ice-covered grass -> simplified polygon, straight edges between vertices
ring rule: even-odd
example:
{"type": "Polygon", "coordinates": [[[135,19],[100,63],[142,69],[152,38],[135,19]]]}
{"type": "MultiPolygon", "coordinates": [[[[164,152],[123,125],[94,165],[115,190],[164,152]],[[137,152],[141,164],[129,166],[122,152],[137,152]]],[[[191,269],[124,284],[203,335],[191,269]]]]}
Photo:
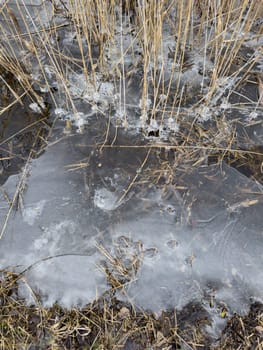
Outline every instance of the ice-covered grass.
{"type": "MultiPolygon", "coordinates": [[[[246,1],[231,0],[227,2],[162,0],[157,2],[152,0],[132,1],[82,1],[78,0],[45,1],[38,3],[31,1],[4,1],[1,13],[0,29],[2,33],[0,61],[3,70],[15,74],[23,90],[18,95],[4,77],[6,88],[12,97],[9,107],[20,102],[24,94],[29,94],[31,101],[30,108],[39,113],[45,109],[44,101],[49,102],[51,117],[65,120],[65,134],[69,134],[72,127],[82,133],[99,115],[118,129],[123,128],[132,135],[141,134],[157,147],[166,149],[170,146],[181,151],[178,160],[185,162],[187,167],[207,160],[207,154],[230,152],[236,155],[239,148],[246,149],[261,142],[260,132],[254,130],[260,123],[262,112],[260,76],[262,57],[262,43],[261,26],[262,4],[256,0],[246,1]],[[239,135],[248,133],[248,137],[237,137],[236,129],[239,135]],[[234,118],[236,109],[240,115],[234,118]],[[248,87],[252,92],[247,95],[248,87]]],[[[9,106],[3,106],[0,113],[5,113],[9,106]]],[[[108,138],[106,134],[103,146],[107,146],[108,138]]]]}
{"type": "MultiPolygon", "coordinates": [[[[187,106],[195,114],[193,107],[201,104],[204,110],[209,110],[219,104],[222,96],[226,97],[253,72],[257,72],[255,65],[262,55],[260,45],[262,5],[258,0],[246,1],[231,0],[227,2],[221,1],[214,3],[209,0],[201,1],[186,0],[182,1],[173,0],[111,1],[100,0],[92,1],[44,1],[40,3],[21,1],[4,1],[1,12],[1,47],[0,62],[3,68],[15,74],[24,88],[41,107],[40,92],[46,91],[55,105],[60,108],[62,103],[77,116],[79,107],[76,100],[81,99],[98,111],[106,113],[113,108],[122,125],[128,127],[132,122],[129,118],[132,109],[138,109],[137,122],[140,128],[146,128],[151,120],[162,119],[165,113],[178,116],[181,108],[187,106]],[[254,47],[258,46],[258,51],[241,61],[239,55],[241,47],[251,40],[255,40],[254,47]],[[135,99],[129,87],[133,80],[136,91],[135,99]],[[63,102],[54,93],[54,89],[58,89],[63,102]]],[[[211,119],[211,113],[201,112],[201,120],[211,119]]]]}

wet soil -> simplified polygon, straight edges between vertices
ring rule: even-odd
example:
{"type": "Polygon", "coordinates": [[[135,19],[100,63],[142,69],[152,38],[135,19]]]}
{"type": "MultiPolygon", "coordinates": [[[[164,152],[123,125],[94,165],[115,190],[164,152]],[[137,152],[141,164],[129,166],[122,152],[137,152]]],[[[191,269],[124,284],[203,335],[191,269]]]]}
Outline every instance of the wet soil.
{"type": "Polygon", "coordinates": [[[0,120],[0,186],[4,183],[10,175],[14,174],[20,171],[29,158],[34,158],[40,154],[46,145],[45,139],[48,135],[50,127],[48,119],[49,114],[47,105],[43,108],[36,103],[35,106],[41,111],[35,112],[29,107],[35,100],[29,95],[23,96],[24,91],[18,80],[14,76],[11,72],[6,71],[3,67],[0,66],[1,81],[0,86],[1,93],[0,100],[0,105],[3,110],[0,120]],[[15,95],[22,96],[17,102],[15,95]]]}
{"type": "Polygon", "coordinates": [[[232,152],[219,152],[218,154],[210,155],[208,158],[208,164],[216,164],[223,161],[229,165],[234,168],[247,177],[257,181],[258,183],[263,184],[263,146],[259,145],[259,146],[252,147],[249,149],[241,149],[241,155],[237,150],[236,154],[232,152]]]}

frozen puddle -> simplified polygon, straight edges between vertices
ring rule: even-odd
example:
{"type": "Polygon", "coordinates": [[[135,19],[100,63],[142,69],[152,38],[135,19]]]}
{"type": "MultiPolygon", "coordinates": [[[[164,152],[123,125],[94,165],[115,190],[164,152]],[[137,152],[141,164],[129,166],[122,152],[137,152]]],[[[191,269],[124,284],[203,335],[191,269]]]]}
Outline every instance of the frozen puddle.
{"type": "MultiPolygon", "coordinates": [[[[19,271],[32,264],[37,264],[29,270],[27,276],[30,286],[40,291],[48,305],[58,301],[67,307],[76,304],[82,304],[95,298],[99,290],[106,288],[104,276],[96,265],[99,257],[95,247],[95,239],[98,234],[94,226],[93,209],[88,200],[84,185],[83,176],[80,172],[69,171],[64,167],[69,165],[77,155],[73,153],[71,143],[67,140],[63,140],[47,150],[43,156],[32,162],[26,191],[22,195],[22,200],[18,202],[20,207],[16,212],[11,214],[6,230],[1,241],[1,267],[19,266],[19,271]],[[49,257],[55,257],[42,262],[40,261],[49,257]]],[[[3,190],[11,197],[20,176],[11,176],[3,187],[1,202],[5,204],[6,200],[3,190]]],[[[3,206],[1,210],[1,222],[4,222],[8,207],[3,206]]]]}
{"type": "MultiPolygon", "coordinates": [[[[185,182],[190,186],[189,197],[185,202],[185,207],[191,208],[191,212],[188,218],[184,217],[178,223],[178,217],[170,216],[156,208],[152,207],[147,215],[136,215],[132,218],[114,226],[112,235],[116,237],[124,233],[135,241],[143,241],[142,258],[142,264],[135,283],[128,285],[127,294],[134,303],[148,309],[158,311],[176,306],[180,308],[194,300],[208,305],[213,297],[213,304],[225,304],[229,310],[243,313],[253,299],[262,298],[263,276],[261,267],[263,262],[262,245],[263,241],[261,213],[263,207],[261,198],[255,197],[255,193],[259,194],[262,189],[234,170],[226,166],[221,170],[216,167],[203,168],[186,177],[185,182]]],[[[177,201],[174,196],[171,202],[177,201]]],[[[189,215],[189,211],[183,215],[189,215]]]]}
{"type": "MultiPolygon", "coordinates": [[[[169,307],[182,307],[191,301],[198,301],[207,306],[212,297],[214,305],[224,304],[230,311],[245,312],[252,299],[262,299],[263,282],[262,261],[262,187],[226,165],[202,167],[183,177],[178,174],[178,188],[172,184],[157,186],[148,181],[142,182],[136,175],[145,156],[145,150],[137,151],[127,149],[109,148],[97,153],[84,145],[85,135],[77,135],[64,138],[50,146],[40,158],[32,161],[27,178],[27,185],[19,201],[19,209],[11,213],[0,246],[1,268],[15,267],[20,271],[30,267],[26,273],[28,286],[40,292],[46,305],[50,305],[57,301],[65,306],[83,305],[90,302],[108,288],[105,274],[102,267],[114,268],[102,253],[104,249],[130,270],[125,294],[119,293],[119,298],[127,298],[138,306],[158,312],[169,307]],[[138,183],[130,186],[135,177],[138,183]]],[[[11,176],[1,189],[1,222],[4,222],[8,208],[7,197],[12,198],[19,176],[11,176]]],[[[20,291],[25,295],[30,294],[26,285],[20,291]]],[[[152,160],[145,167],[145,171],[149,170],[152,160]]]]}

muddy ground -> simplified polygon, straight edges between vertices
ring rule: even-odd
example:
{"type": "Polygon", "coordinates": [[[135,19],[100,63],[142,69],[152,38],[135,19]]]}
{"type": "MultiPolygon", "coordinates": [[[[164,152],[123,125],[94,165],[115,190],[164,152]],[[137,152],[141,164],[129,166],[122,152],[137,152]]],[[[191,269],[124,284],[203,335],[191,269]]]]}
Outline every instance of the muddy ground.
{"type": "Polygon", "coordinates": [[[228,350],[233,349],[262,349],[263,335],[263,305],[258,302],[252,303],[248,314],[242,317],[236,314],[231,317],[227,316],[227,310],[221,304],[221,317],[227,319],[227,323],[221,333],[215,337],[210,327],[211,321],[209,314],[202,305],[194,302],[188,304],[181,310],[174,309],[163,312],[159,316],[136,308],[134,305],[120,302],[114,296],[114,289],[107,292],[96,301],[80,309],[76,308],[69,310],[63,308],[58,305],[54,305],[50,308],[42,308],[40,298],[36,295],[36,306],[27,305],[26,301],[18,297],[17,284],[24,276],[2,271],[0,289],[1,314],[0,319],[0,332],[1,336],[0,345],[2,349],[28,349],[32,350],[49,349],[115,349],[132,350],[153,349],[157,350],[162,349],[223,349],[228,350]]]}

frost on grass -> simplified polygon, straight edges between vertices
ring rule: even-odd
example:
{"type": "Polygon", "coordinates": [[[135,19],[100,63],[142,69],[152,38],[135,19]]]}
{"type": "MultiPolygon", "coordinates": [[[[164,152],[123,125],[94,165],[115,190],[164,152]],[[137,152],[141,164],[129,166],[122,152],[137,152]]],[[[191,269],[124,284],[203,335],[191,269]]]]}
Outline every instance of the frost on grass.
{"type": "MultiPolygon", "coordinates": [[[[133,134],[139,134],[143,128],[144,134],[157,141],[167,141],[179,131],[180,126],[181,112],[186,114],[191,121],[198,116],[198,121],[205,124],[232,107],[228,97],[242,82],[242,78],[238,71],[250,69],[253,60],[261,62],[260,37],[252,30],[244,33],[244,25],[240,24],[240,32],[230,22],[224,32],[214,39],[215,29],[212,22],[203,23],[203,32],[195,32],[200,25],[200,17],[205,15],[200,4],[193,6],[191,17],[193,28],[189,39],[177,37],[175,31],[180,12],[175,2],[164,11],[161,5],[156,14],[156,23],[161,19],[161,26],[152,27],[148,24],[131,20],[136,14],[133,9],[128,16],[117,3],[111,15],[114,16],[114,25],[106,21],[101,28],[102,43],[95,44],[76,27],[71,25],[69,18],[75,19],[77,24],[80,19],[74,11],[74,6],[65,2],[56,3],[57,16],[51,17],[51,3],[46,3],[40,10],[37,5],[24,4],[22,8],[24,13],[33,15],[27,19],[35,31],[40,22],[43,26],[57,24],[59,29],[55,34],[49,36],[49,47],[46,43],[47,37],[39,33],[38,39],[41,44],[38,48],[38,60],[29,52],[27,62],[31,70],[31,77],[41,93],[51,92],[56,103],[55,114],[62,109],[66,112],[58,113],[62,119],[69,120],[82,132],[91,119],[98,113],[110,118],[112,123],[133,134]],[[246,57],[247,61],[233,73],[219,74],[219,69],[224,66],[216,60],[223,56],[225,48],[232,55],[232,49],[228,44],[234,38],[242,43],[241,48],[246,51],[249,47],[253,47],[254,53],[246,57]],[[53,51],[55,46],[60,51],[61,70],[56,67],[57,58],[53,51]],[[219,53],[214,58],[213,53],[214,43],[220,40],[219,53]],[[175,124],[168,122],[177,115],[175,124]],[[156,41],[151,31],[156,31],[156,41]],[[155,120],[159,127],[152,125],[155,120]],[[36,11],[41,10],[39,16],[36,11]]],[[[138,8],[139,13],[143,14],[143,8],[138,8]]],[[[242,105],[241,111],[248,116],[242,105]]],[[[261,70],[259,64],[255,71],[261,70]]],[[[15,11],[17,5],[13,5],[15,11]]],[[[253,121],[250,117],[247,121],[253,121]]]]}

